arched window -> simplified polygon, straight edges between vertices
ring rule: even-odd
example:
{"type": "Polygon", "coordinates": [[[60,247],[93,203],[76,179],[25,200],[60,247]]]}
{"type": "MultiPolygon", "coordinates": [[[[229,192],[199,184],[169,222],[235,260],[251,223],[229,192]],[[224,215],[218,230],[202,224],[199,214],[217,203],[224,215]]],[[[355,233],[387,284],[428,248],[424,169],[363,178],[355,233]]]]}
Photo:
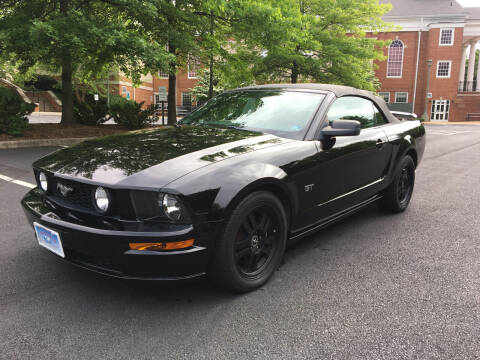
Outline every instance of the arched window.
{"type": "Polygon", "coordinates": [[[403,42],[399,40],[394,40],[389,46],[387,66],[387,77],[401,77],[402,75],[403,62],[404,48],[403,42]]]}

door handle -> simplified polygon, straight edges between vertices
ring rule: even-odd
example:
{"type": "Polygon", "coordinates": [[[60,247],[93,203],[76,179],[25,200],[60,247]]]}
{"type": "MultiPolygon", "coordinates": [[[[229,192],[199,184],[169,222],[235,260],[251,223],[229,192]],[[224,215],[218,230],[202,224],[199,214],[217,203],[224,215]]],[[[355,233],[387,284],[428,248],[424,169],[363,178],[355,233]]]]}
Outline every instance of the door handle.
{"type": "Polygon", "coordinates": [[[376,147],[379,148],[384,147],[382,146],[386,143],[381,139],[378,139],[376,143],[376,147]]]}

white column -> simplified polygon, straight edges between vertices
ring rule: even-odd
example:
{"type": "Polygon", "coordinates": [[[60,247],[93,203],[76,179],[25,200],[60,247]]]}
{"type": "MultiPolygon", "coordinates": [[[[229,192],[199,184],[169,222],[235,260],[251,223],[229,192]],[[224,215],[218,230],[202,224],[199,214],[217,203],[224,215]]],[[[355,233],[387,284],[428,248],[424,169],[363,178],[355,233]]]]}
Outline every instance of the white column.
{"type": "Polygon", "coordinates": [[[480,91],[480,58],[479,61],[477,69],[477,78],[476,89],[474,90],[479,91],[480,91]]]}
{"type": "Polygon", "coordinates": [[[466,47],[462,47],[462,55],[460,65],[459,82],[463,84],[465,80],[465,76],[466,60],[466,47]]]}
{"type": "Polygon", "coordinates": [[[472,91],[473,89],[474,70],[475,64],[475,54],[476,56],[475,50],[476,52],[475,46],[476,42],[471,42],[470,44],[469,61],[467,75],[467,91],[472,91]]]}

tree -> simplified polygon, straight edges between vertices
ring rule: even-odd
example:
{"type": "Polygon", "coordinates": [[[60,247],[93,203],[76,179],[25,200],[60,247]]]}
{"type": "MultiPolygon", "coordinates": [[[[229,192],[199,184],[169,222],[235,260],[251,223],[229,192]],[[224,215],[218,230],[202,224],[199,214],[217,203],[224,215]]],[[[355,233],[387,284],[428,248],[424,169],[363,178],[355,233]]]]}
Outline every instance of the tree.
{"type": "Polygon", "coordinates": [[[252,54],[242,48],[253,47],[261,43],[258,40],[278,27],[277,23],[282,23],[282,13],[278,11],[278,4],[288,3],[294,0],[152,0],[157,10],[155,21],[150,21],[156,41],[168,45],[168,50],[172,57],[169,68],[168,117],[168,123],[173,125],[176,121],[176,106],[175,102],[176,84],[176,76],[178,68],[186,68],[189,62],[199,62],[201,66],[209,70],[208,89],[208,99],[215,94],[214,75],[217,71],[230,76],[219,76],[232,84],[250,84],[253,80],[251,69],[252,54]]]}
{"type": "Polygon", "coordinates": [[[36,65],[40,64],[54,71],[61,71],[62,95],[62,124],[73,124],[73,85],[72,78],[80,73],[84,82],[95,79],[108,68],[116,66],[134,81],[139,82],[141,75],[157,69],[166,69],[170,58],[165,48],[154,39],[144,21],[154,9],[150,1],[137,0],[0,0],[0,57],[18,65],[20,70],[24,72],[36,65]]]}
{"type": "Polygon", "coordinates": [[[387,31],[391,29],[390,25],[382,21],[381,16],[390,9],[390,5],[382,5],[376,0],[296,0],[293,7],[286,8],[281,6],[281,11],[288,13],[289,22],[284,23],[284,31],[280,33],[281,38],[274,36],[266,37],[262,43],[263,54],[256,59],[254,66],[255,76],[265,82],[288,80],[292,83],[313,80],[319,82],[349,85],[360,88],[374,90],[373,80],[374,76],[372,66],[373,60],[380,60],[384,58],[381,48],[385,44],[372,38],[366,37],[366,32],[387,31]]]}
{"type": "Polygon", "coordinates": [[[195,86],[191,89],[191,93],[193,98],[197,104],[202,104],[213,97],[225,90],[221,83],[221,80],[218,76],[218,74],[211,75],[210,69],[204,69],[199,72],[198,76],[198,80],[195,86]]]}

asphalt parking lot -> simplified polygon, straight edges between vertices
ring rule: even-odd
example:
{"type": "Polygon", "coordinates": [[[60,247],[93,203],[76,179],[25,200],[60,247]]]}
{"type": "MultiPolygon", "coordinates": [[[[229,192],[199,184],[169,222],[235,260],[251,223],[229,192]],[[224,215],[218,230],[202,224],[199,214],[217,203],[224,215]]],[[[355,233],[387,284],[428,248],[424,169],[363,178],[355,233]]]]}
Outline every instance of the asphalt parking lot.
{"type": "Polygon", "coordinates": [[[210,285],[207,281],[181,284],[163,284],[116,280],[82,270],[62,262],[37,244],[32,229],[25,219],[19,203],[28,188],[9,179],[33,183],[30,162],[55,148],[37,148],[0,151],[0,216],[0,359],[7,359],[356,359],[472,359],[480,356],[480,126],[458,125],[427,125],[427,151],[418,169],[414,195],[409,209],[401,215],[385,215],[372,206],[346,220],[307,238],[287,251],[284,263],[270,282],[260,290],[244,295],[234,295],[210,285]]]}

